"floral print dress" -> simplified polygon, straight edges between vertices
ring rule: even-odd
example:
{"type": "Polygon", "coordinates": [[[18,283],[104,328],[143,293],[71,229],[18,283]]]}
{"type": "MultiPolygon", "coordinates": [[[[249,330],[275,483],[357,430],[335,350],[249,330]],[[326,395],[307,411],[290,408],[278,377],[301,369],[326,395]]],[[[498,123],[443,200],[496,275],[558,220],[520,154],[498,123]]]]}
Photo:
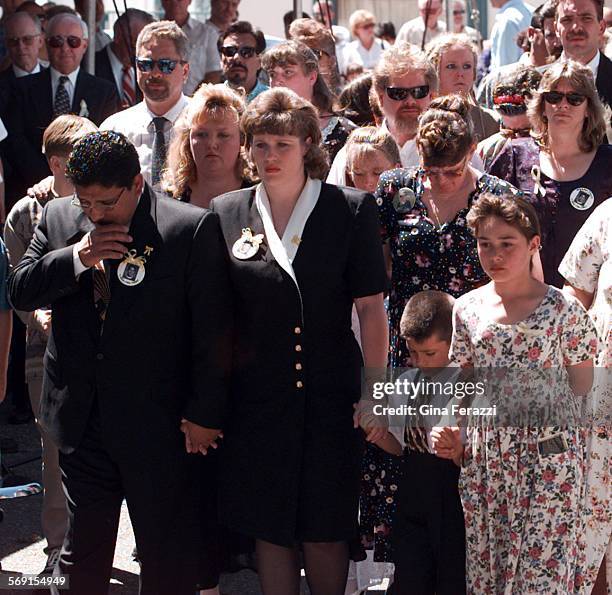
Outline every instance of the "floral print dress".
{"type": "MultiPolygon", "coordinates": [[[[584,583],[588,586],[594,585],[604,553],[608,551],[608,563],[612,562],[612,499],[611,495],[612,461],[612,443],[611,438],[612,416],[612,200],[611,197],[594,210],[576,236],[559,267],[560,273],[572,286],[595,295],[589,313],[597,329],[601,342],[597,362],[600,380],[594,393],[593,411],[594,421],[587,443],[588,450],[585,510],[586,517],[587,564],[584,583]]],[[[612,592],[612,565],[607,571],[608,592],[612,592]]]]}
{"type": "Polygon", "coordinates": [[[566,368],[594,357],[598,346],[595,328],[579,302],[550,285],[540,305],[527,317],[517,324],[501,324],[485,317],[487,286],[460,297],[455,304],[451,358],[462,367],[474,366],[477,375],[503,372],[501,378],[510,378],[499,392],[495,392],[498,415],[492,423],[468,422],[464,462],[459,484],[466,524],[467,593],[497,595],[568,594],[581,592],[584,581],[584,527],[581,509],[584,490],[585,433],[576,417],[580,404],[568,385],[566,368]],[[534,408],[534,394],[539,404],[545,401],[552,416],[562,411],[567,423],[553,427],[537,427],[528,423],[508,423],[503,416],[510,411],[524,413],[528,419],[534,408]],[[543,369],[556,374],[562,381],[535,387],[515,381],[529,372],[532,378],[543,377],[543,369]],[[566,448],[550,452],[541,452],[541,440],[556,434],[561,436],[566,448]]]}
{"type": "MultiPolygon", "coordinates": [[[[400,320],[406,303],[415,293],[430,289],[442,290],[456,297],[470,290],[487,279],[478,259],[475,239],[467,226],[466,216],[470,206],[484,191],[496,194],[520,194],[513,186],[487,174],[481,176],[474,191],[468,199],[468,207],[459,211],[453,220],[439,227],[429,215],[422,198],[424,187],[424,172],[414,168],[401,168],[386,172],[381,175],[375,196],[379,209],[382,239],[389,242],[392,259],[392,276],[388,312],[390,337],[389,366],[395,369],[411,366],[408,350],[399,335],[400,320]]],[[[402,473],[402,459],[388,454],[377,447],[369,444],[363,459],[360,507],[360,523],[364,548],[374,550],[374,561],[389,562],[393,559],[390,542],[392,519],[395,513],[398,483],[402,473]]]]}

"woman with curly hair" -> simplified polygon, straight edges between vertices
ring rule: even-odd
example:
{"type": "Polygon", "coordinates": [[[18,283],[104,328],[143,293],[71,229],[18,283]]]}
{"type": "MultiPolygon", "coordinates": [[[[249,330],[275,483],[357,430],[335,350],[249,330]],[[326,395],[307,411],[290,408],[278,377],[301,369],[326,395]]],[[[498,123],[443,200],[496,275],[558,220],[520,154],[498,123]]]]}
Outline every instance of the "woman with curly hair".
{"type": "MultiPolygon", "coordinates": [[[[298,595],[300,591],[300,549],[303,555],[306,578],[312,595],[343,595],[347,578],[350,540],[356,537],[360,471],[363,437],[353,422],[354,405],[360,401],[362,367],[385,368],[387,345],[387,328],[383,300],[386,278],[374,198],[368,193],[322,183],[326,168],[317,111],[309,102],[286,88],[267,90],[250,103],[240,122],[248,154],[262,181],[256,187],[232,192],[212,200],[211,209],[218,213],[229,256],[235,311],[232,381],[233,402],[225,428],[219,497],[221,519],[229,528],[255,539],[260,581],[264,595],[298,595]],[[351,311],[354,303],[359,319],[363,357],[351,328],[351,311]]],[[[369,440],[383,436],[386,430],[367,426],[369,440]]]]}
{"type": "Polygon", "coordinates": [[[175,134],[169,149],[168,160],[168,167],[164,174],[164,187],[174,198],[207,208],[214,197],[240,188],[249,186],[253,183],[243,151],[239,122],[245,108],[244,98],[226,85],[203,84],[196,92],[175,127],[175,134]]]}
{"type": "Polygon", "coordinates": [[[512,139],[491,165],[489,172],[507,181],[527,193],[526,199],[536,208],[542,229],[542,262],[545,282],[560,288],[564,281],[557,269],[577,232],[597,206],[612,195],[612,177],[609,173],[612,156],[612,146],[602,143],[605,136],[604,109],[598,95],[590,68],[571,60],[554,63],[543,76],[538,89],[528,104],[528,114],[532,127],[531,137],[512,139]]]}

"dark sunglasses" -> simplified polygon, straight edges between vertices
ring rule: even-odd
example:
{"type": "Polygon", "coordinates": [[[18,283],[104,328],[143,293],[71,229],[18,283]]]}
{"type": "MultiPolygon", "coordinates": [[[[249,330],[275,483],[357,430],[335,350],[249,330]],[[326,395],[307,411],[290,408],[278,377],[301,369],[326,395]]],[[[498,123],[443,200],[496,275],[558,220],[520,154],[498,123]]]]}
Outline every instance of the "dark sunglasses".
{"type": "Polygon", "coordinates": [[[55,35],[47,38],[47,42],[50,47],[55,48],[59,48],[63,47],[64,43],[67,42],[70,48],[75,49],[81,46],[83,39],[79,37],[70,35],[69,36],[55,35]]]}
{"type": "Polygon", "coordinates": [[[389,98],[395,101],[401,101],[405,99],[410,95],[416,100],[426,98],[430,91],[429,85],[422,85],[420,86],[406,88],[406,87],[386,87],[386,93],[389,98]]]}
{"type": "Polygon", "coordinates": [[[544,92],[543,97],[546,102],[550,104],[555,105],[560,104],[564,97],[571,106],[579,106],[586,100],[586,96],[579,93],[574,92],[568,93],[564,93],[555,91],[544,92]]]}
{"type": "Polygon", "coordinates": [[[454,16],[461,15],[465,14],[466,11],[464,10],[454,10],[452,11],[454,16]]]}
{"type": "Polygon", "coordinates": [[[11,37],[6,39],[7,47],[17,47],[22,41],[25,46],[31,46],[36,38],[39,37],[39,33],[35,35],[27,35],[19,37],[11,37]]]}
{"type": "Polygon", "coordinates": [[[158,69],[162,74],[169,74],[173,72],[178,64],[186,64],[186,61],[163,58],[158,60],[148,59],[142,59],[136,58],[136,64],[139,70],[144,73],[152,72],[156,64],[158,69]]]}
{"type": "Polygon", "coordinates": [[[235,46],[223,46],[220,50],[221,54],[228,58],[232,58],[238,53],[242,58],[247,59],[252,58],[256,53],[256,48],[248,46],[239,47],[235,46]]]}

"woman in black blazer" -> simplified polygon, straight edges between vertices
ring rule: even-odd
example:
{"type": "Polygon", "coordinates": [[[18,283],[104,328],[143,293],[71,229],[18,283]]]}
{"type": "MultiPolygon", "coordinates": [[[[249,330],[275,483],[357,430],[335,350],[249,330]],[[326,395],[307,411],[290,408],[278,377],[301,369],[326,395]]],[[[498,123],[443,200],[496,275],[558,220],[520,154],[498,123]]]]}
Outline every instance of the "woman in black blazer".
{"type": "Polygon", "coordinates": [[[230,258],[236,313],[231,416],[226,425],[219,502],[222,521],[232,529],[256,539],[261,585],[265,595],[298,595],[300,579],[299,551],[303,552],[307,579],[312,595],[344,595],[348,565],[348,541],[356,536],[360,473],[363,434],[353,424],[353,408],[360,398],[362,355],[351,329],[351,310],[354,302],[359,316],[366,367],[385,368],[388,338],[383,296],[386,280],[376,206],[371,194],[321,183],[326,166],[315,107],[287,89],[279,88],[262,93],[247,108],[241,122],[249,155],[262,181],[260,185],[226,194],[213,200],[211,208],[218,213],[230,258]]]}

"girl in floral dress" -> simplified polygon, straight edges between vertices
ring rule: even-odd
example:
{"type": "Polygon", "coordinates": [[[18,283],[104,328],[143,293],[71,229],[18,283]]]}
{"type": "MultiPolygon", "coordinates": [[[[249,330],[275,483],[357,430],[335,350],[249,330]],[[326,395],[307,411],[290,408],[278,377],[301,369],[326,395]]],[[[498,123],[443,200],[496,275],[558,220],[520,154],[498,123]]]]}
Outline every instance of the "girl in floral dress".
{"type": "MultiPolygon", "coordinates": [[[[469,416],[460,487],[466,525],[467,593],[496,595],[565,594],[580,592],[584,576],[584,529],[581,510],[584,493],[585,440],[579,421],[579,395],[585,395],[591,387],[593,358],[598,346],[594,327],[579,301],[532,277],[530,261],[540,246],[540,227],[533,207],[522,200],[484,194],[471,209],[466,220],[477,238],[479,259],[491,282],[459,298],[455,304],[451,358],[463,367],[475,367],[476,377],[498,380],[487,392],[497,408],[496,416],[484,417],[469,416]]],[[[458,433],[446,432],[434,442],[439,456],[454,458],[463,450],[458,433]]]]}

